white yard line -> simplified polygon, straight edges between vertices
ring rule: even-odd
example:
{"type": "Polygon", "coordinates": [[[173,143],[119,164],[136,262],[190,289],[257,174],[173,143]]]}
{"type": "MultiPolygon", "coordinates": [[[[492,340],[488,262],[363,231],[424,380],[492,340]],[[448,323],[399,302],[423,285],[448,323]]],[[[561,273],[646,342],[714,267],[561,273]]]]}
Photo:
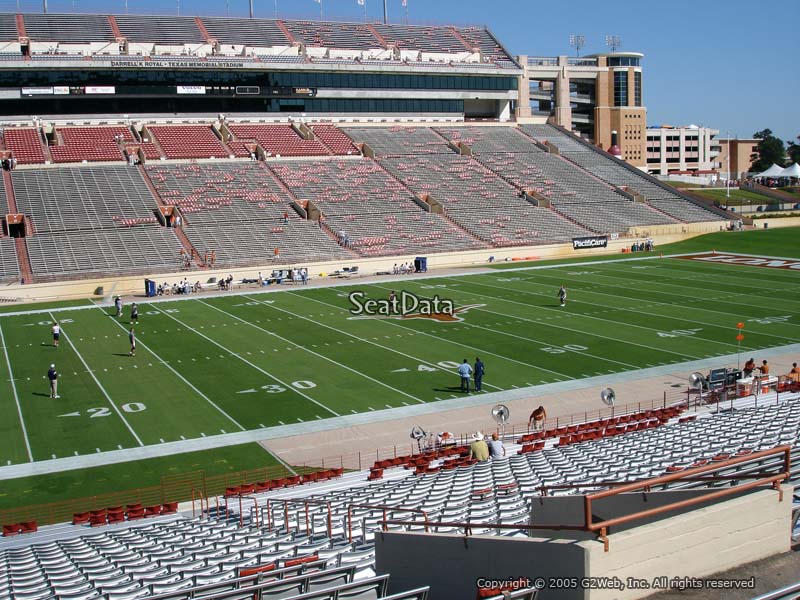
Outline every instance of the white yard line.
{"type": "MultiPolygon", "coordinates": [[[[690,291],[694,289],[695,285],[688,285],[672,284],[653,281],[653,285],[676,287],[680,288],[681,293],[666,292],[668,293],[681,296],[688,299],[697,300],[706,302],[711,301],[723,301],[730,304],[746,306],[751,309],[755,306],[751,303],[729,302],[726,298],[752,298],[754,295],[750,293],[734,292],[724,292],[725,295],[712,297],[706,296],[697,296],[686,294],[686,291],[690,291]]],[[[622,275],[609,274],[608,272],[594,272],[592,276],[604,277],[616,280],[622,279],[630,282],[631,279],[622,275]]],[[[647,288],[637,287],[632,287],[626,284],[625,289],[633,289],[644,292],[651,293],[658,293],[658,291],[647,288]]],[[[768,304],[773,301],[773,298],[757,295],[755,297],[763,300],[768,304]]],[[[782,299],[781,302],[787,302],[800,303],[798,300],[782,299]]],[[[566,279],[575,281],[574,277],[567,274],[566,279]]],[[[534,278],[521,278],[521,280],[528,281],[534,281],[534,278]]],[[[772,290],[775,291],[782,291],[788,293],[795,293],[791,290],[772,290]]],[[[703,308],[698,309],[710,312],[721,312],[703,308]]],[[[764,306],[765,309],[776,310],[773,306],[764,306]]],[[[685,279],[685,281],[698,281],[693,279],[685,279]]],[[[706,280],[701,280],[706,284],[710,283],[706,280]]],[[[611,273],[617,273],[620,271],[614,271],[611,273]]],[[[723,312],[720,314],[732,314],[723,312]]],[[[788,324],[794,326],[800,326],[800,325],[788,324]]],[[[758,307],[761,305],[754,305],[758,307]]]]}
{"type": "MultiPolygon", "coordinates": [[[[433,338],[451,345],[459,346],[473,350],[482,354],[495,357],[539,370],[545,372],[549,372],[565,378],[570,378],[570,376],[546,369],[542,367],[521,361],[464,343],[444,338],[419,330],[406,327],[394,322],[390,319],[376,319],[376,321],[400,328],[406,331],[411,331],[417,334],[433,338]]],[[[347,310],[320,300],[312,299],[315,301],[332,306],[340,310],[347,310]]],[[[382,288],[386,290],[391,288],[382,288]]]]}
{"type": "Polygon", "coordinates": [[[18,415],[25,441],[29,461],[33,462],[32,452],[24,419],[22,413],[20,403],[8,352],[1,326],[0,327],[0,342],[3,348],[9,373],[9,377],[11,384],[16,405],[18,415]]]}
{"type": "MultiPolygon", "coordinates": [[[[247,429],[237,421],[213,401],[197,388],[187,379],[137,337],[136,343],[152,354],[155,358],[172,372],[195,392],[241,430],[243,431],[247,429]]],[[[119,326],[122,330],[127,332],[126,328],[119,322],[115,319],[112,319],[115,324],[119,326]]],[[[98,306],[101,311],[103,310],[98,306]]]]}
{"type": "MultiPolygon", "coordinates": [[[[140,446],[144,446],[142,441],[116,405],[108,393],[93,372],[83,357],[77,349],[66,332],[64,327],[61,327],[61,334],[70,346],[98,387],[114,410],[118,415],[140,446]]],[[[57,322],[52,313],[48,313],[52,322],[57,322]]]]}
{"type": "Polygon", "coordinates": [[[297,394],[335,416],[341,416],[337,412],[292,386],[251,362],[239,354],[231,350],[192,327],[156,306],[152,306],[158,311],[180,324],[189,331],[205,339],[248,365],[273,380],[279,383],[288,390],[292,391],[297,394]]]}
{"type": "MultiPolygon", "coordinates": [[[[726,327],[717,323],[712,323],[658,314],[626,307],[620,307],[572,299],[570,302],[575,302],[635,313],[661,318],[680,320],[684,322],[714,327],[726,327]]],[[[743,318],[733,313],[709,309],[702,306],[686,306],[676,303],[661,302],[654,300],[642,301],[650,304],[668,307],[677,307],[697,310],[730,316],[732,320],[737,322],[743,318]]],[[[611,297],[617,299],[622,298],[635,301],[640,299],[632,298],[618,294],[611,294],[593,290],[585,290],[587,293],[611,297]]],[[[691,296],[696,300],[707,302],[718,300],[723,300],[728,296],[700,298],[691,296]]],[[[546,297],[550,295],[540,292],[526,291],[522,289],[516,289],[515,291],[526,294],[546,297]]],[[[700,339],[719,344],[735,347],[735,344],[713,340],[699,336],[700,339]]],[[[779,336],[772,334],[760,332],[753,332],[769,337],[774,337],[784,341],[788,341],[786,336],[779,336]]],[[[478,282],[472,282],[476,285],[481,285],[498,289],[506,288],[478,282]]],[[[586,314],[581,316],[593,318],[615,323],[619,321],[611,321],[586,314]]],[[[628,326],[658,331],[651,328],[626,323],[628,326]]],[[[519,281],[528,281],[535,282],[535,278],[523,278],[519,281]]],[[[559,277],[558,282],[571,278],[559,277]]],[[[752,309],[752,305],[743,305],[752,309]]],[[[541,286],[546,285],[542,283],[535,283],[541,286]]],[[[743,294],[732,294],[737,297],[743,294]]]]}
{"type": "MultiPolygon", "coordinates": [[[[424,359],[414,356],[393,348],[383,345],[341,329],[319,322],[312,321],[315,325],[325,327],[339,333],[357,340],[363,343],[370,344],[383,349],[400,355],[428,366],[436,370],[440,370],[449,374],[455,374],[458,372],[454,369],[449,369],[424,359]]],[[[299,318],[310,320],[303,316],[278,307],[273,304],[263,302],[256,300],[252,300],[269,307],[299,318]]],[[[307,295],[302,295],[301,298],[309,300],[341,310],[347,310],[340,307],[311,297],[307,295]]],[[[500,390],[502,388],[485,383],[482,385],[500,390]]],[[[295,295],[300,295],[295,292],[291,292],[295,295]]]]}
{"type": "MultiPolygon", "coordinates": [[[[476,308],[475,310],[492,314],[496,314],[503,317],[528,321],[540,325],[564,330],[583,335],[589,335],[622,343],[633,346],[637,346],[653,350],[670,354],[674,354],[683,358],[699,359],[701,357],[697,357],[690,355],[666,350],[643,344],[636,343],[592,332],[587,332],[584,330],[579,330],[536,319],[529,319],[522,317],[488,310],[484,308],[476,308]]],[[[462,288],[457,289],[447,288],[454,292],[460,292],[488,300],[492,300],[515,304],[527,307],[531,306],[528,304],[469,291],[462,288]]],[[[588,315],[575,315],[580,317],[591,318],[620,325],[620,322],[610,321],[597,317],[592,317],[588,315]]],[[[563,311],[539,306],[538,309],[552,311],[559,314],[564,314],[563,311]]],[[[488,284],[474,284],[501,289],[506,289],[488,284]]]]}
{"type": "MultiPolygon", "coordinates": [[[[313,355],[329,362],[380,385],[397,393],[403,395],[420,403],[424,403],[425,401],[410,394],[398,389],[335,360],[318,353],[291,340],[261,327],[204,301],[199,300],[200,303],[218,311],[245,324],[279,339],[313,355]]],[[[313,323],[310,319],[306,319],[313,323]]]]}

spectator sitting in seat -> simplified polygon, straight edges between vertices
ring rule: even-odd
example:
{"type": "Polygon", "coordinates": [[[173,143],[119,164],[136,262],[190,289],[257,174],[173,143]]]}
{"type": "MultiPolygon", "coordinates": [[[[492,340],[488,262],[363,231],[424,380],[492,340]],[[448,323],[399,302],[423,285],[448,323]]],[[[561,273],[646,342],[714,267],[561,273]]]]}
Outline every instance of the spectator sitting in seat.
{"type": "Polygon", "coordinates": [[[470,445],[470,458],[473,458],[479,461],[485,461],[489,459],[489,449],[487,443],[485,442],[483,434],[478,430],[472,437],[472,442],[470,445]]]}

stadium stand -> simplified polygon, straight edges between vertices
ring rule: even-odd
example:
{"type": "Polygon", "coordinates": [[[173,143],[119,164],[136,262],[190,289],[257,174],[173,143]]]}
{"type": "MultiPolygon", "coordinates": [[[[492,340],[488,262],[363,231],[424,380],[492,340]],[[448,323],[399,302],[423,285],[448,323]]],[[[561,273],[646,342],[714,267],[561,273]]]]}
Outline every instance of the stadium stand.
{"type": "Polygon", "coordinates": [[[167,158],[176,159],[205,158],[229,158],[230,152],[224,148],[218,137],[213,132],[210,126],[196,125],[174,125],[170,126],[152,125],[147,128],[163,150],[167,158]]]}
{"type": "MultiPolygon", "coordinates": [[[[458,533],[458,527],[436,523],[471,523],[472,535],[528,536],[524,529],[493,529],[490,524],[526,525],[544,485],[549,495],[574,495],[607,488],[607,482],[640,480],[797,442],[800,431],[800,399],[795,395],[771,405],[683,417],[681,406],[632,413],[522,436],[522,448],[506,457],[478,463],[468,458],[469,447],[455,446],[380,462],[381,468],[391,468],[383,479],[363,482],[363,472],[345,474],[341,481],[321,481],[296,488],[260,493],[249,485],[230,493],[262,498],[240,514],[227,503],[203,517],[155,516],[142,523],[123,522],[86,535],[84,525],[62,526],[37,542],[37,534],[0,541],[0,567],[7,573],[0,583],[0,596],[34,600],[55,594],[70,598],[137,598],[162,593],[179,595],[199,586],[196,596],[261,585],[263,598],[288,597],[309,590],[313,582],[352,591],[358,583],[374,591],[387,576],[375,572],[375,536],[384,520],[406,522],[384,526],[390,530],[421,530],[424,524],[408,510],[425,511],[431,532],[458,533]]],[[[660,489],[736,485],[736,477],[715,481],[696,481],[660,484],[660,489]]],[[[728,476],[764,467],[760,462],[719,472],[728,476]]],[[[139,520],[141,508],[136,506],[118,510],[139,520]]]]}
{"type": "MultiPolygon", "coordinates": [[[[147,173],[165,204],[178,206],[188,225],[214,225],[243,221],[273,220],[277,223],[288,209],[291,199],[281,190],[264,164],[260,163],[245,162],[220,164],[162,164],[146,167],[147,173]]],[[[297,218],[293,210],[292,217],[297,218]]]]}
{"type": "Polygon", "coordinates": [[[643,195],[648,203],[664,215],[683,222],[719,221],[720,216],[689,201],[647,175],[628,168],[609,156],[605,156],[586,144],[562,132],[550,125],[524,125],[520,128],[533,137],[541,141],[548,140],[557,146],[564,157],[596,177],[617,186],[631,189],[643,195]]]}
{"type": "Polygon", "coordinates": [[[374,152],[376,157],[385,157],[422,154],[446,154],[452,152],[446,141],[429,128],[425,127],[411,127],[394,126],[386,128],[352,127],[344,128],[345,133],[355,142],[366,142],[374,152]]]}
{"type": "Polygon", "coordinates": [[[150,273],[156,270],[167,270],[174,271],[180,269],[179,256],[181,245],[172,231],[159,227],[140,227],[112,230],[65,231],[54,233],[44,233],[25,238],[34,274],[39,281],[53,280],[66,277],[120,274],[150,273]]]}
{"type": "Polygon", "coordinates": [[[44,164],[46,160],[40,133],[37,128],[6,128],[3,132],[3,137],[5,145],[12,153],[20,165],[29,164],[44,164]]]}
{"type": "Polygon", "coordinates": [[[55,129],[55,135],[60,144],[51,145],[50,149],[54,162],[75,162],[118,161],[123,160],[120,143],[128,144],[135,141],[130,128],[122,126],[114,127],[67,127],[55,129]]]}
{"type": "Polygon", "coordinates": [[[6,237],[0,237],[0,278],[4,281],[11,281],[18,280],[20,275],[20,271],[15,248],[15,243],[13,239],[6,237]]]}
{"type": "Polygon", "coordinates": [[[204,43],[206,40],[193,17],[181,17],[171,16],[167,18],[160,16],[115,15],[114,19],[122,35],[129,41],[181,46],[188,43],[204,43]]]}
{"type": "Polygon", "coordinates": [[[280,27],[276,21],[259,19],[215,18],[203,17],[202,21],[209,34],[223,44],[244,45],[258,47],[291,46],[292,42],[280,27]]]}
{"type": "Polygon", "coordinates": [[[460,126],[458,127],[438,127],[434,130],[445,138],[454,143],[462,142],[470,147],[474,153],[484,154],[489,153],[519,153],[542,152],[530,138],[520,134],[516,127],[490,127],[460,126]]]}
{"type": "Polygon", "coordinates": [[[312,125],[311,129],[319,141],[325,145],[333,155],[355,155],[359,154],[359,150],[355,147],[350,139],[339,129],[332,125],[321,124],[317,125],[312,125]]]}
{"type": "Polygon", "coordinates": [[[295,40],[307,46],[318,47],[325,47],[341,49],[359,49],[366,50],[378,48],[382,46],[369,25],[346,23],[327,23],[311,21],[294,21],[286,20],[284,24],[295,40]]]}
{"type": "Polygon", "coordinates": [[[453,28],[425,26],[413,26],[374,24],[374,28],[388,44],[392,44],[401,49],[411,48],[425,52],[451,54],[468,52],[472,49],[467,47],[456,34],[453,28]]]}
{"type": "Polygon", "coordinates": [[[288,157],[307,156],[320,156],[329,154],[325,147],[319,140],[313,139],[306,140],[290,125],[279,124],[268,125],[232,124],[227,127],[239,141],[255,141],[260,144],[268,156],[284,156],[288,157]]]}
{"type": "Polygon", "coordinates": [[[176,271],[181,246],[172,230],[161,228],[154,213],[157,206],[139,170],[121,166],[94,166],[63,169],[30,169],[13,171],[12,176],[18,210],[28,218],[34,234],[25,238],[34,274],[40,280],[87,275],[146,272],[156,268],[176,271]]]}
{"type": "Polygon", "coordinates": [[[153,223],[157,221],[153,213],[156,205],[138,170],[120,166],[95,166],[64,169],[19,169],[12,172],[15,194],[19,211],[29,217],[35,233],[81,230],[110,229],[117,228],[132,220],[142,223],[153,223]]]}
{"type": "Polygon", "coordinates": [[[70,43],[93,42],[113,42],[115,37],[107,17],[103,15],[49,14],[29,14],[23,15],[26,35],[33,42],[61,42],[70,43]]]}
{"type": "Polygon", "coordinates": [[[270,167],[297,198],[310,200],[317,204],[324,216],[324,222],[334,235],[344,231],[350,241],[349,246],[364,255],[382,255],[415,252],[422,248],[435,248],[439,251],[457,250],[482,247],[480,242],[457,229],[440,216],[423,212],[403,186],[371,159],[358,160],[331,160],[311,162],[297,162],[291,161],[270,163],[270,167]]]}
{"type": "Polygon", "coordinates": [[[281,261],[318,261],[350,257],[349,253],[342,249],[314,223],[302,220],[290,206],[292,199],[283,191],[264,163],[244,163],[160,165],[146,167],[146,171],[164,204],[178,206],[185,220],[184,232],[198,251],[215,250],[218,265],[238,265],[275,260],[274,249],[279,248],[281,261]],[[284,223],[284,213],[288,216],[288,223],[284,223]]]}
{"type": "Polygon", "coordinates": [[[407,187],[420,194],[431,194],[444,208],[448,217],[475,236],[495,246],[502,246],[564,242],[576,236],[587,235],[587,231],[543,208],[538,208],[521,198],[519,192],[475,160],[452,154],[446,155],[429,155],[381,159],[381,164],[402,181],[407,187]]]}
{"type": "Polygon", "coordinates": [[[18,40],[19,36],[17,26],[16,15],[9,13],[2,13],[0,16],[0,41],[7,41],[18,40]]]}

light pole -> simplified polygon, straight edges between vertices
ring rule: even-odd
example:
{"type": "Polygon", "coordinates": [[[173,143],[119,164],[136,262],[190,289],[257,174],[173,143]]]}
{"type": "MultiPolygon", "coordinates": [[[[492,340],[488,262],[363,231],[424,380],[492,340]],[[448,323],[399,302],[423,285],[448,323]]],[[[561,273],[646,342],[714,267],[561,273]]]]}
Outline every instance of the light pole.
{"type": "Polygon", "coordinates": [[[726,187],[726,196],[729,200],[730,196],[730,184],[731,180],[730,163],[730,157],[732,146],[732,140],[729,129],[728,132],[728,145],[726,157],[727,166],[726,168],[727,172],[726,187]]]}

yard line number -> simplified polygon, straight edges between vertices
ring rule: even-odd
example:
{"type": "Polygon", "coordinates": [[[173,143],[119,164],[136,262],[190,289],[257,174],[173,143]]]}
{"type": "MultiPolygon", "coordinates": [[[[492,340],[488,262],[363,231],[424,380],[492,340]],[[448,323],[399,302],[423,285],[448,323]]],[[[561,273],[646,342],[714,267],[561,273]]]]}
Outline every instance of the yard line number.
{"type": "MultiPolygon", "coordinates": [[[[112,415],[111,409],[107,407],[96,407],[87,409],[90,418],[98,418],[107,417],[112,415]]],[[[122,404],[121,408],[124,412],[131,413],[137,413],[146,410],[146,407],[143,403],[135,402],[133,403],[122,404]]]]}
{"type": "Polygon", "coordinates": [[[657,332],[658,337],[662,337],[671,338],[685,336],[690,336],[694,335],[702,330],[702,328],[697,328],[693,329],[679,329],[666,332],[657,332]]]}
{"type": "Polygon", "coordinates": [[[580,345],[574,344],[568,344],[563,346],[557,347],[543,347],[539,350],[551,354],[560,354],[565,353],[569,351],[578,352],[583,352],[588,350],[588,347],[580,345]]]}

